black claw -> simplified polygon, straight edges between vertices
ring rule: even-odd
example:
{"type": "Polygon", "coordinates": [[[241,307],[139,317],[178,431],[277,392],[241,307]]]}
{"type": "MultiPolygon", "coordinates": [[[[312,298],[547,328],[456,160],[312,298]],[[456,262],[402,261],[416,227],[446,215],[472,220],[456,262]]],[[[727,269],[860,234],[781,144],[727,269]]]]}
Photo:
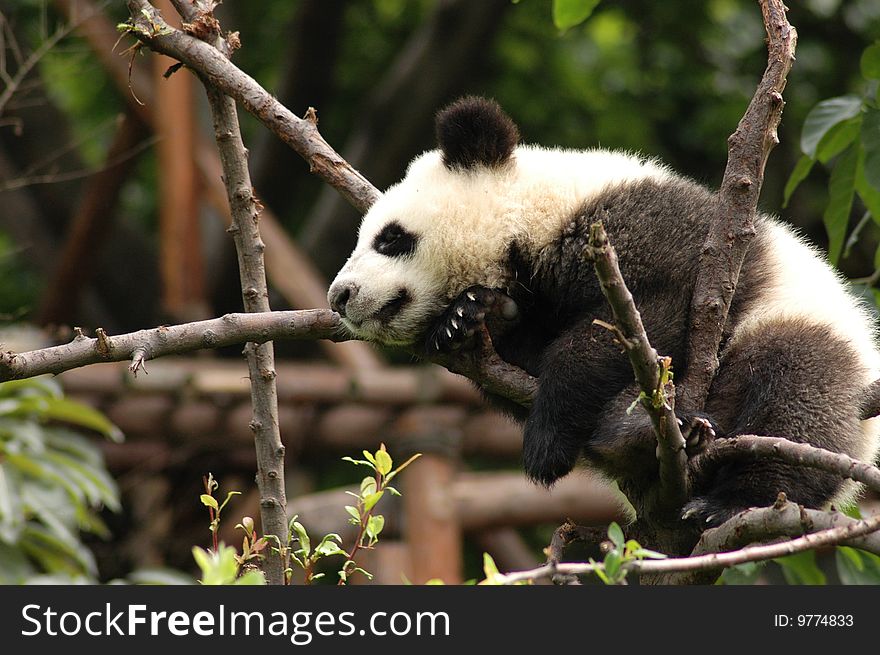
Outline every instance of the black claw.
{"type": "Polygon", "coordinates": [[[716,432],[712,424],[706,417],[694,416],[684,420],[682,427],[682,435],[685,439],[686,445],[685,450],[690,458],[706,450],[716,437],[716,432]]]}
{"type": "Polygon", "coordinates": [[[484,287],[475,286],[467,289],[461,293],[438,319],[432,328],[428,331],[427,342],[433,345],[435,351],[448,352],[459,349],[471,339],[485,320],[488,313],[499,298],[499,293],[484,287]]]}

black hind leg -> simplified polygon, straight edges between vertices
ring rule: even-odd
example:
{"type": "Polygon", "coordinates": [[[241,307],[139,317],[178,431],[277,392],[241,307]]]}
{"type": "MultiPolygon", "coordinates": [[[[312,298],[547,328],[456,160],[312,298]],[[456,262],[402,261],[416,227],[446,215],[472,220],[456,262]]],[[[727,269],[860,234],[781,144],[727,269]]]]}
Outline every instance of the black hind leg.
{"type": "MultiPolygon", "coordinates": [[[[852,346],[835,335],[830,328],[793,319],[764,324],[738,336],[724,354],[705,409],[718,426],[721,436],[752,434],[785,438],[848,454],[857,454],[863,439],[859,417],[860,386],[865,375],[852,346]]],[[[685,507],[685,516],[704,525],[717,525],[746,508],[771,505],[781,491],[791,500],[808,507],[819,508],[828,503],[841,488],[842,480],[837,476],[814,469],[787,464],[775,459],[711,462],[698,473],[694,499],[685,507]]]]}

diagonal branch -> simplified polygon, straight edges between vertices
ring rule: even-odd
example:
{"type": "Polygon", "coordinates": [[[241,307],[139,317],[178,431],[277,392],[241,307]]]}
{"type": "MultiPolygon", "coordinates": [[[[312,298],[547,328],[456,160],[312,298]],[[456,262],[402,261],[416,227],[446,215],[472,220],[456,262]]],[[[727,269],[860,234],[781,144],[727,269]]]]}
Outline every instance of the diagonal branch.
{"type": "MultiPolygon", "coordinates": [[[[815,549],[822,546],[843,543],[856,545],[864,537],[880,529],[880,514],[869,519],[853,520],[832,528],[815,532],[790,540],[777,543],[752,546],[729,552],[704,554],[687,557],[655,560],[641,560],[629,562],[623,565],[628,572],[643,574],[665,574],[689,572],[715,571],[748,562],[763,561],[815,549]]],[[[577,575],[591,573],[602,568],[602,563],[552,563],[527,571],[515,572],[498,576],[495,580],[500,584],[512,584],[518,582],[552,577],[556,575],[577,575]]]]}
{"type": "Polygon", "coordinates": [[[739,125],[728,141],[728,161],[706,242],[700,255],[700,265],[692,302],[686,372],[680,386],[682,407],[692,411],[701,410],[718,366],[718,350],[724,325],[747,249],[755,233],[753,224],[769,152],[778,142],[777,130],[784,104],[782,94],[794,57],[797,34],[786,18],[786,8],[781,0],[759,0],[768,37],[768,64],[762,79],[739,125]]]}
{"type": "Polygon", "coordinates": [[[619,269],[616,253],[611,245],[601,222],[591,224],[588,251],[604,294],[612,310],[621,343],[627,353],[641,391],[640,403],[650,416],[658,442],[660,484],[659,511],[676,512],[688,500],[687,456],[683,437],[674,410],[674,388],[670,379],[666,381],[657,351],[651,346],[639,313],[619,269]]]}

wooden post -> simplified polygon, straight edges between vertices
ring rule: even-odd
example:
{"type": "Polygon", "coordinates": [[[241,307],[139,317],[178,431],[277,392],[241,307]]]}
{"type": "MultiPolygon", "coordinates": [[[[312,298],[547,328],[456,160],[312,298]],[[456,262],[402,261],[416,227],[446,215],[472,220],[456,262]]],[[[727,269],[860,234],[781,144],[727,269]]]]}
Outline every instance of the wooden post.
{"type": "MultiPolygon", "coordinates": [[[[202,244],[199,221],[199,190],[193,158],[198,128],[194,115],[194,100],[193,76],[190,72],[182,69],[166,78],[165,74],[175,61],[166,57],[157,55],[152,58],[154,74],[154,127],[157,137],[157,159],[159,187],[160,269],[163,286],[163,308],[167,314],[179,320],[193,320],[205,317],[208,313],[205,290],[202,244]]],[[[156,0],[155,5],[168,18],[176,17],[176,13],[169,0],[156,0]]]]}
{"type": "Polygon", "coordinates": [[[398,435],[396,459],[403,459],[413,452],[421,453],[421,457],[414,462],[401,474],[404,511],[404,534],[409,546],[413,583],[422,584],[435,577],[449,584],[462,583],[462,534],[456,510],[453,484],[457,471],[462,410],[448,407],[425,407],[408,411],[398,419],[395,430],[398,435]]]}

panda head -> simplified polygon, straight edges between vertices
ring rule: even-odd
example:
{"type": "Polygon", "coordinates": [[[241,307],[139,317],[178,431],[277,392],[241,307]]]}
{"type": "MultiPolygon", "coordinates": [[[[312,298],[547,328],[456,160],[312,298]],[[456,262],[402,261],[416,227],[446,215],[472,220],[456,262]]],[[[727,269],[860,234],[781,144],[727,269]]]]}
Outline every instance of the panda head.
{"type": "Polygon", "coordinates": [[[438,149],[426,152],[411,163],[404,179],[387,190],[362,219],[357,246],[329,288],[328,300],[332,309],[338,312],[349,331],[361,338],[388,344],[411,344],[422,334],[430,322],[464,289],[475,284],[496,287],[505,285],[504,259],[514,227],[516,210],[506,192],[515,179],[515,150],[520,136],[515,125],[494,101],[466,96],[439,112],[435,122],[438,149]]]}

